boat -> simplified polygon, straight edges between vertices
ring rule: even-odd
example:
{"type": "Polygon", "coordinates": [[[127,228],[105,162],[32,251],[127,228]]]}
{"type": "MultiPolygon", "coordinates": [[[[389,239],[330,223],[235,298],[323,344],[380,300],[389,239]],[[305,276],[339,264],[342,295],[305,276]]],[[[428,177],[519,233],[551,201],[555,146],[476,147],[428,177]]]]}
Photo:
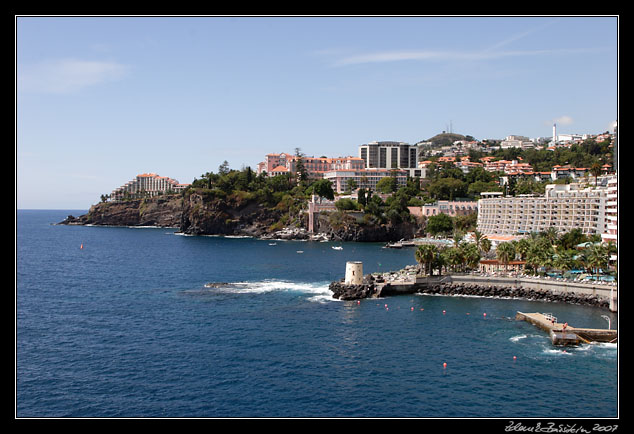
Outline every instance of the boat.
{"type": "Polygon", "coordinates": [[[278,243],[271,243],[267,244],[270,246],[274,246],[278,243]]]}
{"type": "Polygon", "coordinates": [[[343,247],[341,246],[332,246],[332,249],[337,250],[343,250],[343,247]]]}
{"type": "Polygon", "coordinates": [[[297,250],[299,251],[295,251],[299,254],[303,253],[303,251],[301,250],[297,250]]]}

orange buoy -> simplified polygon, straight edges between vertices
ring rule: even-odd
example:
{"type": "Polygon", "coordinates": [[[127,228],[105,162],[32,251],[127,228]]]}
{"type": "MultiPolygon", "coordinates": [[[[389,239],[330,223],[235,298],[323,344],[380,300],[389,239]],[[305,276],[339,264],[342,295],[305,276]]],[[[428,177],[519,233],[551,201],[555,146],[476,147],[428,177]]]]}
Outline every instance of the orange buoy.
{"type": "Polygon", "coordinates": [[[83,249],[83,243],[81,243],[80,248],[81,249],[83,249]]]}
{"type": "Polygon", "coordinates": [[[446,368],[447,367],[447,363],[445,361],[443,364],[443,368],[446,368]]]}

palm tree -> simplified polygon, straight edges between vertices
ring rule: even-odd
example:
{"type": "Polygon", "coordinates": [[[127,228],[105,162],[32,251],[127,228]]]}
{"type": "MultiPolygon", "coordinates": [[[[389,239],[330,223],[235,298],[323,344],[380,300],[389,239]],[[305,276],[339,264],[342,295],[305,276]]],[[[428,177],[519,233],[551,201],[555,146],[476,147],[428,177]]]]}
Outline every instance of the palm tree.
{"type": "Polygon", "coordinates": [[[572,250],[562,250],[557,253],[555,259],[554,257],[553,265],[557,268],[563,271],[567,271],[574,268],[576,263],[575,258],[576,252],[572,250]]]}
{"type": "Polygon", "coordinates": [[[460,247],[456,246],[457,247],[453,247],[446,249],[445,256],[447,264],[452,266],[452,268],[455,272],[459,265],[464,265],[464,257],[460,247]]]}
{"type": "Polygon", "coordinates": [[[466,266],[470,268],[477,268],[478,265],[481,258],[480,250],[478,249],[476,244],[472,243],[470,244],[466,244],[463,249],[463,260],[466,266]]]}
{"type": "Polygon", "coordinates": [[[415,252],[415,258],[418,263],[421,264],[427,275],[431,275],[431,268],[435,258],[438,251],[437,247],[429,244],[419,245],[415,252]]]}
{"type": "Polygon", "coordinates": [[[438,274],[439,276],[442,275],[442,268],[448,264],[448,259],[447,257],[448,249],[443,247],[444,248],[440,248],[436,249],[436,252],[432,266],[433,268],[437,268],[439,273],[438,274]]]}
{"type": "Polygon", "coordinates": [[[554,245],[558,238],[558,230],[553,226],[549,226],[541,235],[550,242],[551,245],[554,245]]]}
{"type": "Polygon", "coordinates": [[[595,177],[595,188],[597,185],[597,180],[602,171],[601,166],[599,162],[594,162],[596,163],[593,163],[590,169],[590,173],[595,177]]]}
{"type": "Polygon", "coordinates": [[[496,251],[496,256],[501,262],[505,264],[505,271],[507,271],[509,262],[514,259],[515,255],[515,249],[512,243],[508,242],[502,242],[497,246],[496,251]]]}
{"type": "Polygon", "coordinates": [[[490,250],[492,246],[492,245],[491,241],[487,238],[484,238],[481,242],[481,251],[484,253],[488,253],[490,250]]]}
{"type": "Polygon", "coordinates": [[[531,246],[531,242],[527,238],[523,238],[519,240],[518,240],[515,245],[516,251],[520,256],[521,260],[525,260],[529,251],[531,246]]]}
{"type": "Polygon", "coordinates": [[[610,256],[608,247],[601,243],[595,243],[589,247],[584,250],[584,256],[583,254],[584,261],[587,267],[591,269],[591,274],[596,274],[598,277],[599,269],[605,269],[608,265],[610,256]]]}

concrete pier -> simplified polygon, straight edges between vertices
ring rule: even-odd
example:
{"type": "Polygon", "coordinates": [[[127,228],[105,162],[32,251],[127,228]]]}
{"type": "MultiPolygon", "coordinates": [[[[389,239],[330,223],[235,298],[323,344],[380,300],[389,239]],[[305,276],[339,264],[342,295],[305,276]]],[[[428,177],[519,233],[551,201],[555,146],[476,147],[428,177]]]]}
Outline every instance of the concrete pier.
{"type": "Polygon", "coordinates": [[[548,332],[551,339],[554,345],[577,345],[581,343],[602,342],[608,342],[613,343],[617,342],[618,331],[610,329],[600,329],[580,328],[567,325],[567,323],[562,324],[558,322],[557,318],[550,314],[538,313],[527,313],[517,312],[516,319],[526,321],[548,332]]]}

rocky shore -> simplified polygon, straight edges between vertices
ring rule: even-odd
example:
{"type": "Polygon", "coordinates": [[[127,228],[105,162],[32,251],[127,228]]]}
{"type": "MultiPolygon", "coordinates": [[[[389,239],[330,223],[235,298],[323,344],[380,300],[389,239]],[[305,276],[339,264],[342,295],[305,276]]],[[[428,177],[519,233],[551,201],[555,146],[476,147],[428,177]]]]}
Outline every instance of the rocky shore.
{"type": "Polygon", "coordinates": [[[157,197],[116,202],[104,202],[92,206],[86,215],[76,216],[70,215],[58,225],[140,226],[175,227],[180,233],[188,235],[218,235],[247,236],[264,239],[371,242],[388,242],[411,237],[415,234],[416,226],[410,223],[393,224],[360,224],[357,219],[347,216],[345,224],[332,226],[327,212],[317,217],[318,223],[314,234],[307,230],[308,215],[300,213],[291,216],[275,207],[271,208],[254,200],[235,195],[219,198],[204,190],[190,192],[186,195],[169,195],[157,197]]]}
{"type": "Polygon", "coordinates": [[[585,305],[603,308],[609,308],[609,301],[595,295],[588,295],[571,292],[559,293],[548,290],[538,290],[512,286],[500,286],[444,282],[425,284],[408,283],[404,282],[400,285],[398,281],[386,282],[380,275],[378,279],[371,275],[366,275],[362,285],[347,285],[342,281],[332,282],[328,287],[333,293],[333,298],[344,300],[354,300],[409,293],[432,295],[453,296],[472,296],[492,298],[508,298],[585,305]],[[411,285],[411,290],[403,291],[403,285],[411,285]],[[399,290],[392,289],[395,285],[399,285],[399,290]]]}

